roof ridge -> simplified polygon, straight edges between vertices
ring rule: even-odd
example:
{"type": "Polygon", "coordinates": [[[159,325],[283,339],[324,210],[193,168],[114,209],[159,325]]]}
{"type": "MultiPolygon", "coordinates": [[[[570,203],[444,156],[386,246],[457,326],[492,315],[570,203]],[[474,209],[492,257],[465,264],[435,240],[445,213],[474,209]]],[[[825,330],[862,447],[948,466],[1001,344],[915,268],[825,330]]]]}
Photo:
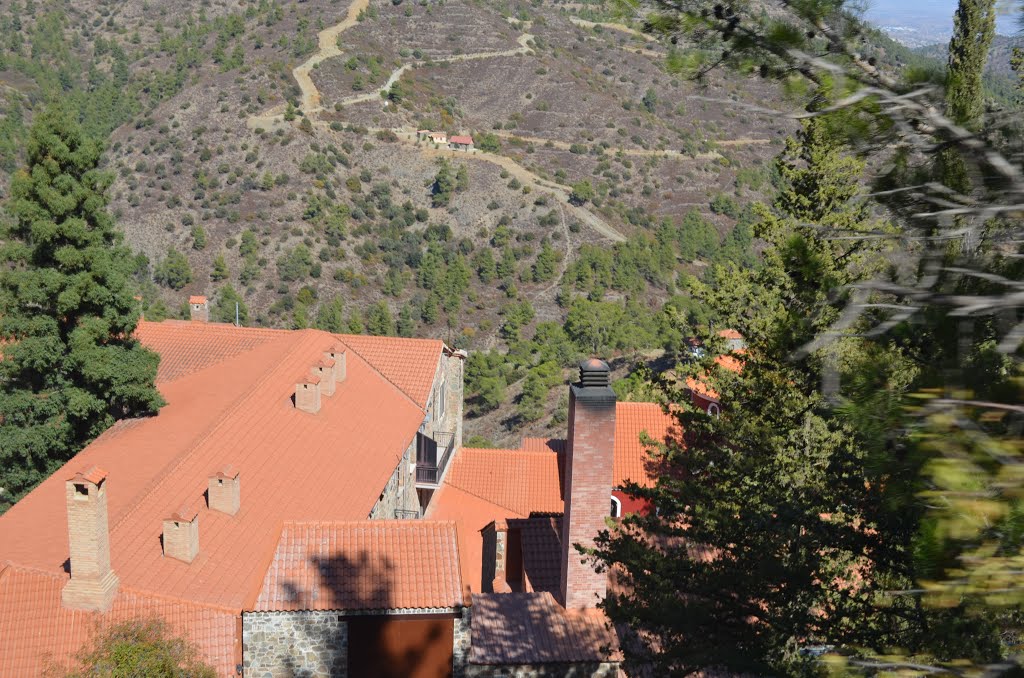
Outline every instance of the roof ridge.
{"type": "Polygon", "coordinates": [[[543,456],[558,454],[556,450],[536,450],[505,448],[470,448],[462,447],[461,451],[496,453],[507,452],[515,454],[543,456]]]}
{"type": "Polygon", "coordinates": [[[146,589],[128,586],[120,586],[121,593],[137,595],[178,604],[184,605],[195,608],[202,608],[234,615],[238,614],[240,610],[230,607],[200,600],[181,598],[160,593],[146,589]]]}
{"type": "Polygon", "coordinates": [[[20,572],[44,576],[49,578],[58,580],[62,579],[67,580],[68,578],[67,574],[62,571],[58,573],[53,571],[31,565],[25,565],[8,560],[0,564],[0,580],[9,572],[20,572]]]}
{"type": "Polygon", "coordinates": [[[426,524],[435,525],[455,524],[454,520],[425,519],[409,520],[386,520],[365,518],[367,519],[335,520],[289,520],[283,521],[282,530],[292,527],[319,527],[317,528],[362,525],[371,526],[406,526],[410,527],[421,526],[426,524]]]}
{"type": "Polygon", "coordinates": [[[173,459],[147,482],[135,496],[143,498],[139,501],[135,502],[121,514],[111,528],[111,533],[122,525],[156,489],[173,477],[173,472],[186,463],[198,450],[204,442],[212,437],[214,433],[232,421],[232,415],[242,408],[243,404],[260,393],[260,387],[271,378],[285,361],[302,347],[302,342],[294,342],[284,352],[271,368],[266,370],[258,379],[226,408],[201,435],[193,439],[187,450],[173,459]]]}
{"type": "MultiPolygon", "coordinates": [[[[407,392],[400,386],[387,376],[380,370],[355,347],[346,341],[344,337],[351,336],[363,336],[365,335],[358,335],[332,334],[335,338],[343,343],[347,348],[351,350],[379,376],[398,391],[398,392],[412,403],[421,411],[426,412],[427,406],[427,402],[422,406],[407,392]]],[[[433,342],[434,340],[410,338],[417,341],[433,342]]],[[[409,338],[393,337],[384,337],[392,339],[409,339],[409,338]]],[[[443,342],[437,340],[440,344],[444,346],[443,342]]]]}

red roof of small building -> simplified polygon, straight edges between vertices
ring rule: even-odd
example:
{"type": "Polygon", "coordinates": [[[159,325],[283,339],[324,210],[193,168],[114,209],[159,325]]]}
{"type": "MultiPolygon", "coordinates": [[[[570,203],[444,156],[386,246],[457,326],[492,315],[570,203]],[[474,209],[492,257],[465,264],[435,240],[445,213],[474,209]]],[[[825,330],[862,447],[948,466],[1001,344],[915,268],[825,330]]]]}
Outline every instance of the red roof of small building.
{"type": "Polygon", "coordinates": [[[472,640],[470,663],[489,665],[568,663],[615,661],[621,659],[617,637],[603,612],[596,609],[577,611],[565,610],[550,593],[491,594],[477,594],[473,596],[472,640]]]}
{"type": "Polygon", "coordinates": [[[264,611],[309,610],[344,610],[348,611],[437,608],[455,608],[463,605],[465,594],[460,573],[458,539],[454,523],[416,520],[369,520],[352,522],[288,523],[283,530],[253,609],[264,611]]]}
{"type": "MultiPolygon", "coordinates": [[[[454,520],[458,527],[464,578],[473,591],[482,591],[482,547],[480,530],[493,521],[501,519],[526,519],[536,514],[561,513],[564,509],[562,460],[565,441],[525,438],[521,450],[464,448],[452,461],[444,482],[432,498],[427,517],[438,520],[454,520]]],[[[641,485],[652,486],[658,473],[650,464],[647,448],[641,441],[640,433],[645,430],[652,439],[659,440],[676,431],[675,418],[663,412],[658,404],[623,402],[616,405],[616,430],[613,487],[621,486],[628,479],[641,485]]]]}
{"type": "Polygon", "coordinates": [[[718,336],[723,338],[729,340],[743,339],[743,335],[735,329],[723,329],[718,332],[718,336]]]}
{"type": "Polygon", "coordinates": [[[189,299],[189,304],[203,304],[207,303],[207,297],[202,295],[192,295],[189,299]]]}
{"type": "Polygon", "coordinates": [[[461,135],[456,135],[449,137],[449,143],[472,145],[473,143],[473,139],[471,136],[461,135]]]}
{"type": "MultiPolygon", "coordinates": [[[[714,389],[703,379],[699,379],[692,377],[688,377],[686,383],[687,388],[706,399],[718,401],[720,397],[719,393],[714,389]]],[[[716,357],[715,360],[716,365],[730,372],[738,374],[743,370],[743,362],[731,355],[725,354],[716,357]]]]}

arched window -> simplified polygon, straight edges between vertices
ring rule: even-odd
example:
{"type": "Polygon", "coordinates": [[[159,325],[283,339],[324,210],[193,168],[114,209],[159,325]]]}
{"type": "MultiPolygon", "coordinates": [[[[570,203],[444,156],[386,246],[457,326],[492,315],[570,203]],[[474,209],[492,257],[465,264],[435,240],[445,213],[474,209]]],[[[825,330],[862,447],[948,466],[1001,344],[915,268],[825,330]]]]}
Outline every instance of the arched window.
{"type": "Polygon", "coordinates": [[[707,413],[711,416],[718,417],[720,413],[720,409],[718,404],[714,403],[709,403],[707,409],[707,413]]]}
{"type": "Polygon", "coordinates": [[[611,517],[621,517],[622,511],[621,501],[613,495],[611,498],[611,504],[610,513],[611,517]]]}

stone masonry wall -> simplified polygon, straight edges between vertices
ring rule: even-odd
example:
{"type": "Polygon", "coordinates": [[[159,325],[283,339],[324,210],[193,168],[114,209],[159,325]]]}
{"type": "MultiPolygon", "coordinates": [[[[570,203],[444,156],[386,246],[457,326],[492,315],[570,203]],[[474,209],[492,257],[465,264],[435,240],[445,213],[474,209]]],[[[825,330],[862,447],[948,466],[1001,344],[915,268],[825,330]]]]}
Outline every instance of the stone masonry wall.
{"type": "Polygon", "coordinates": [[[464,678],[468,675],[467,670],[469,655],[471,648],[471,607],[463,607],[461,616],[454,617],[453,654],[453,678],[464,678]]]}
{"type": "Polygon", "coordinates": [[[335,612],[315,611],[294,612],[243,612],[243,657],[244,675],[249,678],[346,678],[348,653],[348,626],[335,612]]]}
{"type": "Polygon", "coordinates": [[[475,664],[469,665],[465,674],[466,678],[613,678],[618,675],[618,664],[609,662],[595,663],[528,665],[481,665],[475,664]]]}
{"type": "Polygon", "coordinates": [[[382,495],[372,509],[369,518],[374,519],[395,519],[400,511],[418,511],[419,503],[415,488],[415,471],[410,472],[410,468],[414,469],[415,453],[415,437],[404,453],[402,458],[383,489],[382,495]]]}

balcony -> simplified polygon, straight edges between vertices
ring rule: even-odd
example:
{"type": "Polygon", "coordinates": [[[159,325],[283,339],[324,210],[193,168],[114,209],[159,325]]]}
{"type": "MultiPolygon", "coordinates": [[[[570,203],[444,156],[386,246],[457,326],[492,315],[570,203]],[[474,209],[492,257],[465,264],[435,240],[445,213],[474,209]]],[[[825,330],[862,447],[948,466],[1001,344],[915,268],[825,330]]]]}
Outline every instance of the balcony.
{"type": "Polygon", "coordinates": [[[455,434],[451,432],[435,432],[432,437],[418,433],[416,473],[416,483],[418,487],[437,487],[454,450],[455,434]]]}

